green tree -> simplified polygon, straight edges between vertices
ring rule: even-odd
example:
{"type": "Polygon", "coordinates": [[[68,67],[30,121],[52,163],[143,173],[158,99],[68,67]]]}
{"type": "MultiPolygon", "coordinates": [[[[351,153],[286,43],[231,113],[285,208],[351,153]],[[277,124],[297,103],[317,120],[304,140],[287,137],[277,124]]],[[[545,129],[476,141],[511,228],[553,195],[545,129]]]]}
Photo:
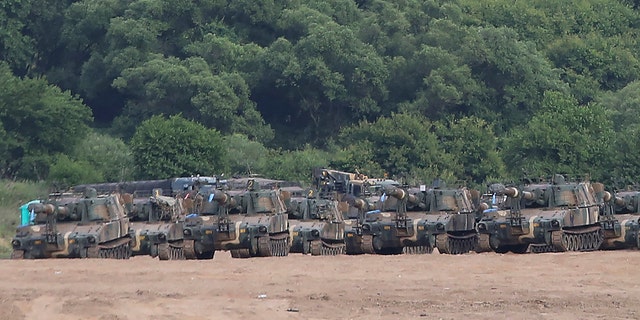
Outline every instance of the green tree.
{"type": "Polygon", "coordinates": [[[269,150],[259,142],[251,140],[245,135],[239,134],[232,134],[224,137],[224,147],[225,145],[227,159],[225,161],[228,165],[231,175],[266,174],[268,159],[271,155],[269,150]]]}
{"type": "Polygon", "coordinates": [[[616,131],[622,131],[626,128],[632,126],[640,125],[640,81],[634,81],[620,90],[613,92],[602,93],[596,101],[602,105],[611,112],[613,124],[616,131]]]}
{"type": "Polygon", "coordinates": [[[442,147],[460,163],[462,171],[456,173],[457,178],[471,183],[478,184],[485,182],[490,177],[496,177],[500,178],[505,176],[505,166],[499,155],[497,147],[497,139],[490,125],[485,121],[476,117],[467,117],[458,119],[451,119],[435,123],[436,133],[440,141],[442,147]]]}
{"type": "Polygon", "coordinates": [[[438,138],[434,132],[434,126],[429,120],[422,116],[414,114],[394,114],[389,117],[381,117],[373,123],[364,121],[355,126],[349,127],[342,130],[338,141],[343,148],[342,152],[334,163],[339,167],[349,170],[359,169],[363,173],[370,176],[379,177],[386,175],[405,178],[416,177],[426,182],[438,177],[448,180],[455,177],[455,173],[461,172],[461,168],[454,158],[439,144],[438,138]]]}
{"type": "Polygon", "coordinates": [[[225,167],[224,160],[226,151],[223,147],[222,137],[218,131],[212,129],[208,129],[200,124],[186,119],[180,115],[174,115],[167,118],[161,115],[156,115],[141,123],[138,127],[130,143],[137,169],[137,177],[143,179],[161,179],[179,176],[188,176],[197,174],[206,175],[212,175],[225,167]]]}
{"type": "Polygon", "coordinates": [[[286,147],[295,148],[306,141],[321,147],[329,137],[336,135],[340,127],[359,119],[368,118],[374,119],[381,110],[380,102],[386,98],[387,92],[385,83],[388,76],[388,71],[382,58],[373,47],[359,40],[356,33],[350,27],[340,25],[315,10],[303,6],[286,12],[279,24],[284,33],[293,33],[297,39],[288,40],[282,37],[273,42],[260,57],[262,81],[255,88],[254,95],[266,120],[274,125],[275,129],[293,138],[286,147]],[[289,135],[292,126],[304,129],[301,134],[289,135]],[[299,20],[293,19],[307,13],[311,16],[309,20],[299,20]]]}
{"type": "Polygon", "coordinates": [[[51,182],[61,190],[65,190],[74,185],[85,183],[95,183],[104,181],[104,177],[100,171],[94,169],[92,165],[86,161],[82,161],[72,160],[68,155],[60,154],[55,157],[51,166],[47,180],[51,182]]]}
{"type": "Polygon", "coordinates": [[[237,73],[228,73],[214,74],[204,59],[195,57],[182,60],[175,58],[165,58],[155,55],[153,59],[136,67],[125,69],[120,77],[114,80],[114,87],[130,97],[128,107],[120,118],[125,121],[118,131],[126,132],[143,120],[155,114],[182,114],[185,118],[195,120],[209,127],[213,127],[225,134],[240,133],[265,143],[274,137],[270,127],[266,125],[250,96],[250,90],[243,77],[237,73]]]}
{"type": "Polygon", "coordinates": [[[59,153],[66,154],[70,153],[83,138],[89,130],[89,125],[92,120],[90,109],[82,103],[80,99],[67,91],[63,92],[58,87],[48,84],[46,80],[41,78],[26,78],[22,79],[14,77],[6,64],[0,64],[0,120],[8,138],[5,142],[9,154],[7,158],[3,158],[1,165],[4,176],[14,178],[43,179],[47,177],[49,166],[52,162],[54,155],[59,153]]]}
{"type": "Polygon", "coordinates": [[[610,156],[610,161],[603,164],[605,169],[610,172],[611,180],[616,183],[619,187],[624,187],[625,184],[635,184],[639,183],[638,178],[640,175],[640,161],[634,151],[640,143],[640,81],[635,81],[618,91],[605,93],[598,98],[598,102],[603,105],[612,116],[613,129],[615,132],[614,140],[611,145],[612,149],[610,156]]]}
{"type": "Polygon", "coordinates": [[[271,150],[267,159],[267,165],[264,174],[275,179],[279,179],[304,183],[309,181],[313,167],[326,167],[329,163],[329,153],[315,148],[307,144],[303,149],[290,151],[284,150],[271,150]]]}
{"type": "Polygon", "coordinates": [[[640,143],[640,124],[634,124],[634,125],[623,127],[615,135],[611,145],[612,149],[608,162],[602,163],[602,168],[605,182],[612,182],[618,187],[624,187],[628,185],[636,185],[640,182],[638,177],[640,177],[640,160],[635,151],[640,143]]]}
{"type": "Polygon", "coordinates": [[[477,29],[477,36],[471,39],[466,43],[462,43],[461,53],[467,63],[470,67],[475,78],[482,82],[487,89],[483,92],[486,94],[486,113],[479,116],[492,122],[497,122],[497,131],[507,130],[515,125],[527,122],[539,108],[545,91],[552,90],[563,92],[567,90],[566,85],[560,81],[559,73],[541,52],[537,50],[534,43],[521,40],[518,34],[512,29],[502,27],[498,28],[487,27],[477,29]]]}
{"type": "Polygon", "coordinates": [[[575,99],[557,92],[546,92],[543,102],[543,109],[530,120],[526,125],[515,128],[504,138],[504,149],[503,158],[511,174],[515,176],[521,176],[523,170],[527,175],[543,176],[555,173],[567,173],[577,175],[589,174],[593,178],[597,180],[606,176],[606,171],[613,135],[612,124],[609,113],[599,104],[578,105],[575,99]]]}
{"type": "Polygon", "coordinates": [[[61,186],[70,186],[81,183],[89,183],[131,181],[134,177],[134,163],[132,153],[122,140],[92,131],[78,144],[69,155],[60,154],[55,157],[47,179],[61,186]]]}
{"type": "MultiPolygon", "coordinates": [[[[108,135],[95,132],[90,132],[76,147],[72,155],[76,160],[88,163],[94,171],[98,172],[102,176],[104,181],[110,182],[127,181],[132,181],[135,167],[133,155],[130,149],[121,139],[112,137],[108,135]]],[[[99,181],[86,181],[89,182],[101,182],[99,181]]]]}
{"type": "Polygon", "coordinates": [[[34,1],[12,0],[5,0],[0,9],[0,61],[6,61],[13,70],[18,70],[24,73],[32,63],[35,52],[35,46],[34,39],[29,36],[27,32],[28,17],[31,10],[31,6],[34,1]]]}

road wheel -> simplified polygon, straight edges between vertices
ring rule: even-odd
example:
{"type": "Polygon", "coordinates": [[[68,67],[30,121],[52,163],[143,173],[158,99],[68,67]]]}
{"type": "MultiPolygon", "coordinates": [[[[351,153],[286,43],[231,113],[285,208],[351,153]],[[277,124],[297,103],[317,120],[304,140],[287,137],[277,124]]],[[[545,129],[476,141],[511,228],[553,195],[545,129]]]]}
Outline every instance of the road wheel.
{"type": "Polygon", "coordinates": [[[159,260],[169,260],[170,256],[169,248],[169,244],[167,243],[162,243],[157,245],[157,248],[159,260]]]}
{"type": "Polygon", "coordinates": [[[24,259],[25,254],[24,250],[13,250],[11,255],[11,259],[24,259]]]}

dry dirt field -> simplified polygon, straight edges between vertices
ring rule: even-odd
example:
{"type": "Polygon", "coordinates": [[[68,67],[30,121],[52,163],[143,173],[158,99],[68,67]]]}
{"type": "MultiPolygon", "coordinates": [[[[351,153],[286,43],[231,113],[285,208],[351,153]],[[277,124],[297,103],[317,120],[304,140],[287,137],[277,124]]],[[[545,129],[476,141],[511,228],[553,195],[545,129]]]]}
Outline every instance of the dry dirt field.
{"type": "Polygon", "coordinates": [[[434,254],[428,255],[311,257],[295,254],[282,258],[232,259],[228,253],[218,252],[213,261],[159,261],[146,257],[135,257],[127,261],[105,260],[0,260],[0,319],[318,319],[640,319],[640,251],[612,251],[604,252],[525,255],[484,253],[455,256],[434,254]]]}

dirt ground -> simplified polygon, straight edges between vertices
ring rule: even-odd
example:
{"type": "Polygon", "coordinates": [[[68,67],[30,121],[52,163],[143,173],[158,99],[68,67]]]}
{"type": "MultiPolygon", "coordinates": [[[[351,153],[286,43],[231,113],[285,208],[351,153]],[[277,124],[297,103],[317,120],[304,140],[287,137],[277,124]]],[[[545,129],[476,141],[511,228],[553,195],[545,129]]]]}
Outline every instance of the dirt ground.
{"type": "Polygon", "coordinates": [[[232,259],[227,252],[218,252],[213,261],[160,261],[146,257],[135,257],[127,261],[107,260],[0,260],[0,319],[305,319],[631,319],[640,319],[640,251],[601,251],[586,253],[527,254],[523,255],[486,253],[457,256],[434,254],[428,255],[311,257],[295,254],[281,258],[232,259]]]}

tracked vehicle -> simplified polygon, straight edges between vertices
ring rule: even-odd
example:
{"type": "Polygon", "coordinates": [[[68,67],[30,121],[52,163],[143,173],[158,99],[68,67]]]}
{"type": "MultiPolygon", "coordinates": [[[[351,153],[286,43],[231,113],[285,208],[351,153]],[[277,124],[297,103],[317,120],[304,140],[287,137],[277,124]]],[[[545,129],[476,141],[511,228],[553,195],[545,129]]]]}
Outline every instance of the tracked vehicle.
{"type": "Polygon", "coordinates": [[[161,260],[180,260],[184,259],[183,241],[183,232],[182,223],[184,219],[184,210],[182,206],[182,198],[162,196],[162,190],[156,189],[151,196],[145,197],[134,197],[130,203],[126,205],[131,223],[131,228],[135,237],[135,244],[132,248],[132,255],[149,255],[153,257],[157,257],[161,260]]]}
{"type": "Polygon", "coordinates": [[[104,258],[127,259],[131,256],[131,249],[130,244],[132,240],[129,228],[130,224],[121,198],[118,194],[102,195],[97,195],[95,189],[88,188],[83,195],[73,194],[52,194],[47,200],[30,205],[29,209],[35,213],[35,220],[33,225],[22,226],[18,228],[15,236],[12,241],[13,250],[12,259],[59,258],[104,258]]]}
{"type": "Polygon", "coordinates": [[[613,224],[614,228],[604,228],[604,241],[601,247],[603,249],[617,249],[640,248],[640,191],[630,190],[625,190],[614,193],[616,194],[605,204],[604,210],[610,212],[618,224],[613,224]]]}
{"type": "Polygon", "coordinates": [[[216,248],[215,243],[217,236],[218,222],[226,216],[229,211],[240,212],[235,199],[229,194],[238,193],[240,191],[222,191],[213,186],[207,186],[202,188],[187,202],[190,209],[187,211],[190,213],[186,216],[182,225],[183,231],[183,237],[184,255],[186,259],[213,259],[216,248]]]}
{"type": "Polygon", "coordinates": [[[322,199],[315,196],[313,190],[309,190],[306,197],[293,197],[286,200],[286,203],[289,216],[289,228],[291,240],[290,249],[290,253],[299,253],[315,255],[336,255],[345,253],[345,246],[344,239],[345,225],[342,214],[339,210],[337,200],[329,199],[322,199]]]}
{"type": "Polygon", "coordinates": [[[413,208],[425,208],[420,205],[420,198],[399,187],[387,187],[382,196],[357,199],[351,205],[358,210],[359,215],[355,222],[345,232],[345,241],[348,254],[358,254],[362,253],[375,254],[396,254],[405,253],[412,254],[429,253],[433,250],[428,241],[427,231],[423,223],[425,216],[424,211],[407,211],[407,204],[411,203],[413,208]]]}
{"type": "Polygon", "coordinates": [[[185,195],[196,191],[205,186],[218,186],[226,184],[226,180],[221,180],[214,176],[194,176],[190,177],[183,177],[155,180],[145,180],[121,182],[86,184],[76,185],[71,188],[71,192],[80,194],[84,192],[88,189],[95,189],[98,194],[118,193],[123,194],[127,193],[142,196],[151,195],[156,190],[161,190],[160,195],[174,197],[180,195],[185,195]]]}
{"type": "Polygon", "coordinates": [[[378,201],[385,188],[397,187],[401,186],[399,182],[391,179],[381,178],[372,178],[360,173],[353,173],[323,168],[314,168],[312,172],[313,185],[320,198],[334,198],[339,201],[339,206],[340,210],[343,214],[344,219],[350,220],[359,218],[359,209],[349,204],[353,202],[356,198],[363,198],[373,205],[378,201]]]}
{"type": "Polygon", "coordinates": [[[186,218],[183,232],[185,240],[185,255],[188,259],[204,255],[213,257],[215,250],[230,250],[233,258],[244,258],[260,256],[286,256],[289,252],[288,218],[280,189],[266,190],[261,190],[253,180],[248,180],[246,189],[241,191],[226,191],[210,189],[208,193],[200,192],[200,196],[209,204],[204,207],[207,214],[190,215],[186,218]]]}
{"type": "Polygon", "coordinates": [[[439,183],[425,192],[424,199],[426,210],[426,215],[418,226],[423,226],[428,236],[428,242],[431,248],[437,247],[439,252],[443,254],[463,254],[472,251],[476,248],[478,241],[478,237],[476,229],[476,221],[479,217],[479,212],[486,207],[477,208],[473,200],[473,192],[478,193],[474,190],[470,190],[465,187],[455,188],[448,188],[441,183],[439,183]]]}
{"type": "Polygon", "coordinates": [[[604,234],[600,218],[602,202],[598,200],[597,194],[590,182],[567,182],[563,175],[556,175],[548,182],[528,183],[519,188],[514,186],[506,187],[500,184],[490,185],[490,194],[492,207],[484,211],[481,219],[477,225],[479,240],[477,251],[494,251],[500,253],[510,252],[523,253],[529,251],[536,253],[545,252],[590,251],[599,249],[604,239],[604,234]]]}

